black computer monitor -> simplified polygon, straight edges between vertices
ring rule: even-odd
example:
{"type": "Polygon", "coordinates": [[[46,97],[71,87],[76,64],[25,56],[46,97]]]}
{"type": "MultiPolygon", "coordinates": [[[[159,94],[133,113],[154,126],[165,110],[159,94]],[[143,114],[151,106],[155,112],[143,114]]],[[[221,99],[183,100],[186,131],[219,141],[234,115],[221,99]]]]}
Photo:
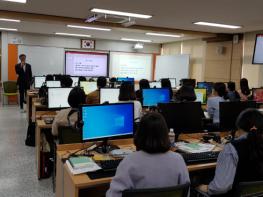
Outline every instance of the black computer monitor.
{"type": "Polygon", "coordinates": [[[114,138],[125,138],[133,136],[134,126],[134,103],[114,103],[116,104],[98,105],[85,105],[81,107],[81,119],[83,123],[82,132],[82,141],[99,141],[101,140],[105,142],[101,146],[102,150],[99,152],[107,152],[111,150],[111,146],[108,145],[107,140],[114,138]]]}
{"type": "Polygon", "coordinates": [[[212,82],[198,82],[197,84],[197,88],[203,88],[207,89],[207,95],[211,95],[213,91],[213,89],[214,83],[212,82]]]}
{"type": "Polygon", "coordinates": [[[220,102],[219,107],[220,112],[219,110],[220,129],[227,130],[231,130],[233,131],[237,129],[236,126],[236,121],[238,117],[241,112],[248,108],[256,108],[256,102],[254,101],[250,101],[242,102],[238,101],[236,102],[220,102]]]}
{"type": "Polygon", "coordinates": [[[202,124],[203,112],[201,106],[201,102],[181,102],[179,103],[174,103],[158,104],[159,111],[164,117],[169,128],[173,128],[175,133],[177,134],[184,133],[188,133],[199,132],[203,130],[202,124]]]}
{"type": "Polygon", "coordinates": [[[165,88],[150,88],[148,89],[143,89],[142,93],[143,101],[143,107],[155,107],[159,104],[157,103],[169,103],[170,101],[170,93],[169,89],[165,88]]]}
{"type": "Polygon", "coordinates": [[[127,77],[126,78],[124,77],[118,77],[117,80],[118,83],[127,82],[133,84],[134,84],[134,80],[136,79],[127,77]]]}

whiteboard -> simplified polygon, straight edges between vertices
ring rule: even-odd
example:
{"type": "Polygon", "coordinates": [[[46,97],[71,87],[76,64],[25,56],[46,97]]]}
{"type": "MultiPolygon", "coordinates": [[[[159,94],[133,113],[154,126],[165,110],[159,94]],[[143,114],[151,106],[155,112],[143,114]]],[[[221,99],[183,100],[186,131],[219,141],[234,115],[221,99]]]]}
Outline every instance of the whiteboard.
{"type": "Polygon", "coordinates": [[[64,68],[64,48],[48,47],[33,46],[25,45],[19,45],[18,48],[18,54],[26,54],[27,58],[27,63],[31,64],[32,68],[32,74],[36,76],[40,75],[55,74],[63,74],[64,68]]]}
{"type": "Polygon", "coordinates": [[[185,78],[189,78],[189,64],[190,56],[188,55],[163,55],[161,56],[157,56],[155,72],[155,80],[158,80],[162,78],[176,78],[176,80],[178,83],[181,79],[185,78]]]}
{"type": "Polygon", "coordinates": [[[110,55],[110,66],[109,73],[110,77],[128,77],[135,78],[135,80],[145,79],[152,80],[153,55],[151,54],[128,53],[120,52],[111,52],[110,55]]]}

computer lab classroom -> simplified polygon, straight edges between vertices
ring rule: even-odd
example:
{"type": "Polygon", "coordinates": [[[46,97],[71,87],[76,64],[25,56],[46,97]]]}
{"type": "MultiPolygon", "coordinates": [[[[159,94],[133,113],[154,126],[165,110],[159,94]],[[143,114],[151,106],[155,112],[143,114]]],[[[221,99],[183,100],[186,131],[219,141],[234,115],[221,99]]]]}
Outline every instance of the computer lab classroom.
{"type": "Polygon", "coordinates": [[[196,1],[192,0],[139,0],[0,0],[0,197],[206,197],[210,196],[227,197],[254,197],[263,196],[263,4],[261,0],[213,0],[196,1]]]}

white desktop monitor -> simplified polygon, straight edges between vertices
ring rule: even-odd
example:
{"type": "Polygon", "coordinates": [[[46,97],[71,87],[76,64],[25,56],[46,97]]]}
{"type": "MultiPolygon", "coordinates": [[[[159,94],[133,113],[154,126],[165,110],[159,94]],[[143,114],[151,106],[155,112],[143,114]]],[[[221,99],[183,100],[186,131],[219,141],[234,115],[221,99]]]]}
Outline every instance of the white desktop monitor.
{"type": "Polygon", "coordinates": [[[81,81],[80,83],[80,87],[81,87],[83,88],[86,95],[87,95],[92,92],[96,90],[97,90],[97,82],[93,82],[81,81]]]}
{"type": "Polygon", "coordinates": [[[119,97],[120,89],[116,88],[101,88],[100,91],[100,104],[103,104],[105,102],[113,103],[117,103],[119,101],[119,97]]]}
{"type": "Polygon", "coordinates": [[[169,78],[172,88],[176,88],[176,78],[169,78]]]}
{"type": "Polygon", "coordinates": [[[150,88],[161,88],[161,82],[150,82],[150,88]]]}
{"type": "Polygon", "coordinates": [[[79,81],[79,77],[77,77],[71,76],[72,82],[73,80],[72,87],[74,87],[78,86],[79,81]]]}
{"type": "Polygon", "coordinates": [[[61,82],[59,81],[46,81],[46,86],[49,88],[54,88],[59,87],[57,88],[61,87],[61,82]]]}
{"type": "Polygon", "coordinates": [[[72,89],[73,88],[48,88],[48,108],[66,108],[70,107],[68,103],[68,98],[69,94],[72,89]]]}
{"type": "Polygon", "coordinates": [[[45,82],[46,77],[44,76],[35,76],[34,79],[34,88],[39,89],[37,88],[41,88],[41,87],[45,82]]]}

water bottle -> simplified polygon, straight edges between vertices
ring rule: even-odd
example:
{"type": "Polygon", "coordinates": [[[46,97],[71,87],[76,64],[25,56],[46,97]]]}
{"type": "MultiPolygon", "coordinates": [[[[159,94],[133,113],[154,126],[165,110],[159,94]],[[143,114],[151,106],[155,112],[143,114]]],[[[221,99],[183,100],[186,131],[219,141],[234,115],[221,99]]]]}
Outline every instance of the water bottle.
{"type": "Polygon", "coordinates": [[[174,130],[175,129],[171,128],[169,134],[169,136],[170,144],[173,145],[175,141],[175,135],[174,130]]]}

